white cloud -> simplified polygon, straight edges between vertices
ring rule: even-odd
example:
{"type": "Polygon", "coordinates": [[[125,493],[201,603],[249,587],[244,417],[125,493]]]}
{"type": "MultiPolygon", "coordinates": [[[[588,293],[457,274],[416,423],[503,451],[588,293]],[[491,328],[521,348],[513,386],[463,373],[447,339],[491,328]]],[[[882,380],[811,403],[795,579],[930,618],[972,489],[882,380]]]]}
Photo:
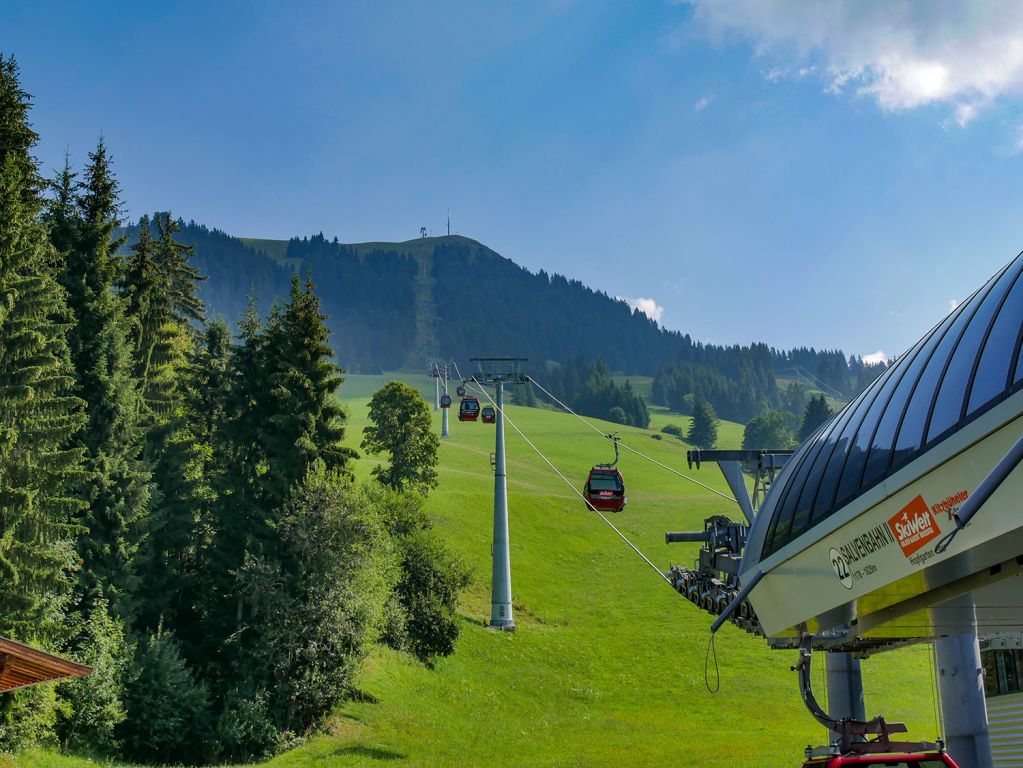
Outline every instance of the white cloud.
{"type": "Polygon", "coordinates": [[[959,301],[955,299],[950,299],[948,303],[949,307],[949,312],[955,311],[959,305],[959,301]]]}
{"type": "Polygon", "coordinates": [[[879,363],[885,362],[888,360],[888,356],[882,351],[880,350],[876,352],[862,356],[862,359],[865,364],[873,365],[879,363]]]}
{"type": "Polygon", "coordinates": [[[714,98],[712,95],[702,97],[695,102],[693,109],[697,112],[701,112],[713,102],[714,98]]]}
{"type": "Polygon", "coordinates": [[[664,312],[664,308],[656,303],[653,298],[647,298],[641,297],[636,299],[626,298],[622,299],[634,310],[638,310],[656,322],[660,322],[664,312]]]}
{"type": "Polygon", "coordinates": [[[760,56],[788,65],[772,66],[763,74],[770,81],[816,73],[824,79],[827,90],[839,93],[853,86],[855,93],[872,98],[884,109],[894,111],[911,109],[930,104],[949,104],[959,125],[965,125],[1001,96],[1023,94],[1023,4],[1015,0],[986,0],[982,2],[929,2],[925,0],[817,0],[811,4],[802,0],[691,0],[696,18],[714,34],[737,33],[753,41],[760,56]]]}

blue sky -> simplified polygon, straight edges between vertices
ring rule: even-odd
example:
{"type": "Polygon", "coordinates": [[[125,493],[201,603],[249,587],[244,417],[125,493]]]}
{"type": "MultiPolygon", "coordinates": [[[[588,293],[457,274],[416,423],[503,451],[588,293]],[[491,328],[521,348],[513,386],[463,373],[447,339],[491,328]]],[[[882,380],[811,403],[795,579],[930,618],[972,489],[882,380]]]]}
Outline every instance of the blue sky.
{"type": "Polygon", "coordinates": [[[348,242],[411,239],[422,225],[441,235],[450,207],[454,232],[475,238],[529,268],[561,272],[615,296],[646,300],[663,324],[707,341],[841,347],[848,353],[901,352],[1023,246],[1023,87],[1023,14],[1016,3],[855,2],[824,0],[811,7],[789,0],[632,3],[564,0],[544,3],[6,3],[0,22],[0,49],[18,58],[24,85],[35,97],[34,124],[43,137],[37,153],[46,170],[59,166],[66,148],[80,163],[102,132],[113,154],[129,216],[162,208],[238,235],[280,238],[322,231],[348,242]]]}

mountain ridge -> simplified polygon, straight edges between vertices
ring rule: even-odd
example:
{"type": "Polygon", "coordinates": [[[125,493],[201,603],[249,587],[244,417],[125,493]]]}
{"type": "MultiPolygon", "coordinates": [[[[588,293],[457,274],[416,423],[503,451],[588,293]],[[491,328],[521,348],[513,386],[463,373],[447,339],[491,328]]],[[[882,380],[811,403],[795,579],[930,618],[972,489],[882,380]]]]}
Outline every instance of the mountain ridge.
{"type": "MultiPolygon", "coordinates": [[[[257,309],[265,313],[273,302],[288,296],[293,278],[311,272],[330,328],[339,363],[351,372],[370,373],[401,369],[423,369],[431,358],[454,359],[461,365],[480,355],[510,355],[529,359],[531,371],[546,373],[549,366],[569,363],[583,372],[600,357],[612,373],[653,376],[670,368],[676,390],[681,383],[696,398],[709,400],[724,417],[742,421],[783,403],[773,373],[797,362],[842,391],[849,391],[856,373],[840,350],[775,350],[760,342],[726,346],[705,344],[680,331],[666,329],[620,299],[561,274],[528,270],[475,239],[462,235],[443,235],[396,242],[381,241],[347,244],[318,234],[284,240],[236,237],[193,221],[181,222],[177,239],[195,248],[193,263],[207,277],[199,292],[212,314],[236,324],[253,296],[257,309]]],[[[137,223],[120,230],[130,244],[138,235],[137,223]]],[[[659,385],[655,402],[667,405],[669,387],[659,385]]]]}

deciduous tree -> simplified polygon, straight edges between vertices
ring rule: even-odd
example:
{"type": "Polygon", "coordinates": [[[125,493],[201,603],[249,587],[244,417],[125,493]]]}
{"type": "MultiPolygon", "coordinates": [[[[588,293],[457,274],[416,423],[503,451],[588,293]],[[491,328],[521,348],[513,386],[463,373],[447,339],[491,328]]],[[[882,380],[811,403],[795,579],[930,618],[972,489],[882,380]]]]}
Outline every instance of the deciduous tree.
{"type": "Polygon", "coordinates": [[[437,467],[439,440],[432,428],[432,418],[429,406],[417,390],[403,382],[392,381],[376,392],[370,402],[369,411],[370,425],[363,430],[362,448],[373,453],[385,453],[389,458],[388,466],[377,466],[372,474],[382,483],[397,490],[414,489],[424,493],[437,485],[437,467]]]}

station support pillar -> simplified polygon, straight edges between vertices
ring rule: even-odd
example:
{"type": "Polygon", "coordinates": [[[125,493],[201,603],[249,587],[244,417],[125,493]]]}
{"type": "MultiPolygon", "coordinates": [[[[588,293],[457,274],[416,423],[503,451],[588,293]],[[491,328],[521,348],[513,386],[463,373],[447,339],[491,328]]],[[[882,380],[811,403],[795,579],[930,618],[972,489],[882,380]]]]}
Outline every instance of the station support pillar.
{"type": "Polygon", "coordinates": [[[976,633],[944,637],[935,641],[936,672],[945,732],[944,737],[948,752],[959,765],[980,768],[994,768],[988,726],[979,643],[976,633]]]}
{"type": "Polygon", "coordinates": [[[505,448],[504,414],[503,405],[503,382],[496,381],[496,429],[494,502],[492,568],[492,612],[490,626],[508,631],[515,631],[512,607],[511,572],[509,544],[509,537],[505,448]]]}
{"type": "Polygon", "coordinates": [[[440,410],[440,378],[438,374],[435,378],[435,400],[434,411],[440,410]]]}
{"type": "MultiPolygon", "coordinates": [[[[828,713],[835,719],[845,719],[866,720],[865,702],[862,681],[861,662],[850,653],[844,652],[827,652],[825,662],[827,682],[828,713]]],[[[833,737],[837,739],[838,735],[833,733],[833,737]]]]}

